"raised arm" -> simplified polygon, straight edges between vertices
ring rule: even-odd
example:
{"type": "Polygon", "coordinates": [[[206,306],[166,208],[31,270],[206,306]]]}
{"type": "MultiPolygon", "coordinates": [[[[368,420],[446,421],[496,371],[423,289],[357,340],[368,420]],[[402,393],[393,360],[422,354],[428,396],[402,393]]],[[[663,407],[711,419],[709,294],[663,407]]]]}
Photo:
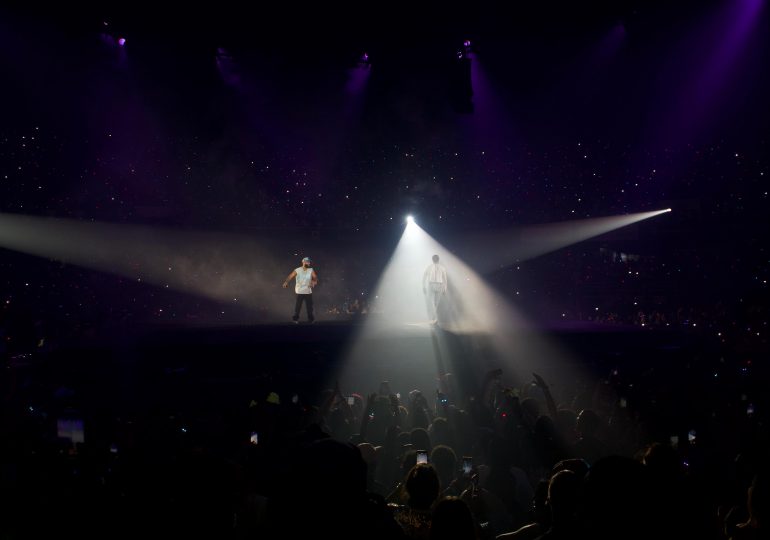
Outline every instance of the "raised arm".
{"type": "Polygon", "coordinates": [[[365,407],[363,411],[359,433],[362,441],[367,442],[366,433],[370,418],[369,414],[373,412],[373,410],[375,401],[377,397],[377,394],[370,394],[367,398],[365,407]]]}
{"type": "Polygon", "coordinates": [[[283,283],[283,288],[287,288],[288,286],[288,282],[292,279],[296,277],[296,271],[292,271],[288,276],[283,283]]]}
{"type": "Polygon", "coordinates": [[[548,411],[554,422],[557,420],[557,407],[554,398],[553,398],[548,385],[542,377],[538,374],[533,372],[534,379],[537,386],[541,389],[543,393],[545,398],[548,411]]]}

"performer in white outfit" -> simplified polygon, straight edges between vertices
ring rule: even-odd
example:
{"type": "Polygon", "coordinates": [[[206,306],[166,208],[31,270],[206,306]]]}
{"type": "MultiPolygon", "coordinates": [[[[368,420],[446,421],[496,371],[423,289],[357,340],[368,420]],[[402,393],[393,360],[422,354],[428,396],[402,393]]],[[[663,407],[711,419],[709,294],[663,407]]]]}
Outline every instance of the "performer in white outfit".
{"type": "Polygon", "coordinates": [[[440,264],[438,255],[433,255],[432,259],[433,263],[426,268],[423,277],[423,292],[426,297],[426,301],[428,310],[428,314],[431,324],[436,324],[438,321],[438,307],[443,297],[447,290],[447,276],[446,269],[440,264]]]}
{"type": "Polygon", "coordinates": [[[283,283],[283,288],[287,288],[290,280],[296,278],[295,285],[296,300],[295,305],[295,310],[292,319],[295,323],[299,323],[300,312],[302,304],[305,301],[308,318],[308,322],[312,323],[314,320],[312,290],[318,283],[318,278],[316,273],[311,266],[311,260],[308,256],[302,259],[302,266],[292,271],[283,283]]]}

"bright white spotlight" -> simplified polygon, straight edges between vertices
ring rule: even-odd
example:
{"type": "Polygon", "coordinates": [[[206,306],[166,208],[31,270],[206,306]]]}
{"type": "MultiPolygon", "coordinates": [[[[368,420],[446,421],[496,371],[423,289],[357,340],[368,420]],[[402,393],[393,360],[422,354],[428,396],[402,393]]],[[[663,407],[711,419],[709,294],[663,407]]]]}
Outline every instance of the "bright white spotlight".
{"type": "Polygon", "coordinates": [[[667,212],[671,212],[672,210],[671,208],[667,208],[666,211],[667,212]]]}
{"type": "Polygon", "coordinates": [[[414,217],[411,215],[407,215],[406,217],[406,221],[409,225],[410,224],[414,223],[414,217]]]}

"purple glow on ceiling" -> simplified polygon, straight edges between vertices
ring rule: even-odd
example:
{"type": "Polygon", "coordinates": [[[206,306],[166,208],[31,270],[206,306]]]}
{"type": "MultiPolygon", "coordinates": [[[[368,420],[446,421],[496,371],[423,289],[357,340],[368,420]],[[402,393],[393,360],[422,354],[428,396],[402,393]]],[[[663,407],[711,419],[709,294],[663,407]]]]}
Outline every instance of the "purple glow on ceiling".
{"type": "Polygon", "coordinates": [[[617,23],[604,38],[600,44],[600,48],[606,57],[613,56],[617,53],[626,36],[626,31],[625,26],[621,23],[617,23]]]}
{"type": "Polygon", "coordinates": [[[700,78],[700,82],[712,86],[719,86],[735,61],[742,52],[758,18],[758,14],[763,4],[763,0],[740,0],[729,6],[729,11],[719,18],[722,27],[714,32],[716,36],[721,36],[716,40],[716,47],[707,65],[700,78]]]}
{"type": "Polygon", "coordinates": [[[674,93],[676,97],[663,114],[666,119],[659,135],[666,144],[686,142],[702,131],[708,122],[718,119],[715,108],[728,97],[727,89],[743,76],[740,70],[741,63],[751,52],[746,46],[756,26],[764,0],[736,0],[718,8],[687,40],[670,67],[670,78],[675,80],[683,66],[691,65],[695,67],[681,74],[684,78],[679,88],[674,93]]]}
{"type": "Polygon", "coordinates": [[[364,90],[370,74],[369,65],[365,64],[357,68],[349,70],[348,77],[345,86],[345,93],[349,96],[359,96],[364,90]]]}
{"type": "Polygon", "coordinates": [[[470,62],[470,79],[473,109],[470,114],[460,116],[458,120],[463,126],[463,130],[472,142],[479,155],[489,156],[498,155],[498,150],[507,146],[514,145],[521,138],[517,134],[512,119],[512,111],[508,106],[486,70],[482,58],[474,54],[472,58],[468,57],[466,61],[470,62]]]}

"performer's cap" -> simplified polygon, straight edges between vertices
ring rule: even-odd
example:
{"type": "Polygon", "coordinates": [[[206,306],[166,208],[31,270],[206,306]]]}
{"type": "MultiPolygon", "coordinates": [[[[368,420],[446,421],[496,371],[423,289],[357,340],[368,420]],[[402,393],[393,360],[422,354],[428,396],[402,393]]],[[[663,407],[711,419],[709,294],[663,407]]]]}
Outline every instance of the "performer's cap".
{"type": "Polygon", "coordinates": [[[302,260],[302,262],[312,262],[310,257],[304,257],[302,260]]]}

